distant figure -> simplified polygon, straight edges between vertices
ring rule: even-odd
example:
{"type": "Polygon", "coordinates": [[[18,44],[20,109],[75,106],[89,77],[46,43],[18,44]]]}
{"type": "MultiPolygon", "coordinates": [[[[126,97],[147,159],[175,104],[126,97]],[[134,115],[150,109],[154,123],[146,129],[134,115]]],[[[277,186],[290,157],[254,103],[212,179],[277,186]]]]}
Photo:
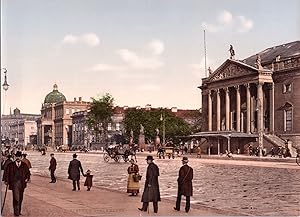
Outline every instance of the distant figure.
{"type": "MultiPolygon", "coordinates": [[[[30,172],[31,167],[32,169],[31,162],[26,158],[27,156],[27,154],[25,153],[23,153],[22,156],[23,157],[21,161],[24,162],[28,167],[30,172]]],[[[30,181],[29,179],[28,181],[30,181]]]]}
{"type": "Polygon", "coordinates": [[[68,175],[69,173],[68,179],[71,179],[73,182],[73,191],[76,191],[76,183],[77,185],[78,190],[80,190],[80,182],[79,184],[80,176],[80,170],[82,174],[84,177],[83,169],[80,161],[76,159],[77,157],[77,153],[73,154],[73,160],[71,161],[70,162],[68,169],[68,175]]]}
{"type": "Polygon", "coordinates": [[[4,183],[9,186],[9,190],[12,190],[14,215],[17,216],[21,215],[21,210],[23,198],[24,191],[30,178],[30,174],[28,166],[23,162],[21,160],[22,153],[18,150],[15,155],[16,160],[12,163],[9,163],[4,171],[3,178],[4,183]]]}
{"type": "Polygon", "coordinates": [[[235,55],[235,52],[232,45],[230,45],[230,50],[229,48],[230,54],[230,59],[234,59],[235,55]]]}
{"type": "Polygon", "coordinates": [[[142,211],[146,212],[148,208],[149,204],[149,202],[153,202],[154,213],[158,213],[158,201],[161,201],[160,194],[158,178],[159,174],[159,169],[157,165],[153,163],[153,159],[154,160],[152,156],[147,156],[146,160],[148,165],[146,175],[146,179],[144,187],[144,191],[142,197],[141,202],[143,202],[142,208],[137,208],[141,211],[142,211]]]}
{"type": "Polygon", "coordinates": [[[189,212],[190,208],[190,196],[193,196],[193,189],[192,184],[193,174],[193,170],[190,166],[186,165],[188,164],[188,159],[187,157],[183,157],[182,162],[183,166],[180,168],[179,172],[179,176],[177,180],[178,184],[178,190],[176,203],[176,207],[174,207],[175,210],[180,211],[181,196],[183,195],[186,196],[186,200],[185,211],[188,212],[189,212]]]}
{"type": "Polygon", "coordinates": [[[5,170],[8,165],[9,164],[13,162],[12,158],[12,154],[11,156],[10,154],[6,156],[6,160],[4,161],[1,169],[4,170],[5,170]]]}
{"type": "Polygon", "coordinates": [[[275,152],[273,146],[271,149],[271,157],[275,157],[275,152]]]}
{"type": "Polygon", "coordinates": [[[131,193],[131,196],[136,196],[138,195],[140,186],[139,181],[140,181],[137,176],[139,175],[139,168],[137,164],[136,165],[134,159],[131,159],[130,162],[131,162],[131,166],[129,166],[127,170],[128,172],[127,190],[127,193],[131,193]]]}
{"type": "Polygon", "coordinates": [[[92,187],[92,183],[93,175],[91,175],[91,171],[89,170],[88,169],[85,175],[86,179],[84,185],[85,186],[87,186],[87,191],[90,191],[91,187],[92,187]]]}
{"type": "Polygon", "coordinates": [[[49,169],[50,173],[51,179],[50,183],[54,183],[56,182],[56,178],[54,173],[55,173],[56,168],[57,164],[56,160],[54,156],[54,153],[51,153],[50,155],[51,157],[49,169]]]}
{"type": "Polygon", "coordinates": [[[197,147],[197,158],[201,158],[201,150],[202,152],[200,145],[197,147]]]}

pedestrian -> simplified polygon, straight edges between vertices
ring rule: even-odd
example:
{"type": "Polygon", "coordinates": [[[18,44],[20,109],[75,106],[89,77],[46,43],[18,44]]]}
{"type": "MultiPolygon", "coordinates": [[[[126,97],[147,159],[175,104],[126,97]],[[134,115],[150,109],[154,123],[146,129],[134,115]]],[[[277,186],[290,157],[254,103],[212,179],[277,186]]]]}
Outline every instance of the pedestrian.
{"type": "Polygon", "coordinates": [[[29,170],[32,168],[31,163],[26,157],[28,156],[26,155],[28,154],[24,153],[22,155],[23,159],[22,157],[22,162],[23,162],[28,166],[29,170]]]}
{"type": "Polygon", "coordinates": [[[87,170],[85,175],[86,179],[84,185],[85,186],[87,186],[87,191],[91,191],[90,190],[92,186],[92,183],[93,175],[91,175],[91,171],[89,170],[87,170]]]}
{"type": "Polygon", "coordinates": [[[273,146],[271,149],[271,157],[275,157],[275,152],[273,146]]]}
{"type": "Polygon", "coordinates": [[[193,189],[192,184],[193,174],[193,170],[190,166],[186,165],[188,164],[188,159],[187,157],[183,157],[182,162],[183,166],[180,168],[179,172],[179,176],[177,180],[178,184],[178,191],[177,196],[176,205],[174,208],[175,210],[180,211],[181,196],[184,195],[186,198],[185,212],[189,212],[190,208],[190,196],[193,196],[193,189]]]}
{"type": "Polygon", "coordinates": [[[5,184],[9,186],[9,190],[12,190],[13,198],[13,203],[14,215],[17,216],[21,215],[21,209],[23,198],[24,191],[30,178],[30,174],[28,166],[23,162],[21,160],[22,153],[18,150],[15,155],[15,159],[16,158],[14,162],[7,165],[6,169],[4,171],[3,179],[5,183],[5,184]]]}
{"type": "Polygon", "coordinates": [[[128,171],[127,169],[129,176],[128,174],[127,189],[127,193],[131,193],[131,196],[136,196],[138,195],[140,186],[139,181],[139,168],[137,164],[135,164],[135,160],[133,159],[131,159],[130,162],[131,162],[131,166],[128,167],[128,171]]]}
{"type": "Polygon", "coordinates": [[[201,158],[201,150],[202,152],[200,145],[197,147],[197,158],[201,158]]]}
{"type": "Polygon", "coordinates": [[[9,164],[13,162],[12,157],[13,156],[9,154],[6,156],[6,160],[3,162],[2,166],[2,170],[5,170],[8,165],[9,164]]]}
{"type": "Polygon", "coordinates": [[[75,152],[73,155],[73,160],[71,161],[70,162],[68,169],[68,179],[71,179],[73,182],[73,191],[76,191],[76,183],[77,185],[78,190],[80,190],[80,181],[79,183],[80,177],[80,170],[82,174],[84,177],[83,169],[80,161],[75,158],[77,158],[77,154],[75,152]]]}
{"type": "Polygon", "coordinates": [[[54,153],[51,153],[50,156],[51,157],[50,161],[49,172],[50,170],[51,181],[48,183],[54,183],[56,182],[56,178],[54,173],[55,173],[56,168],[57,164],[56,160],[54,156],[54,153]]]}
{"type": "Polygon", "coordinates": [[[158,213],[158,201],[161,201],[160,194],[158,178],[159,174],[159,169],[157,165],[153,163],[153,159],[154,160],[152,156],[147,156],[146,160],[148,165],[146,175],[146,179],[144,187],[144,191],[142,197],[141,202],[143,202],[142,208],[137,208],[141,211],[147,211],[149,204],[149,202],[153,202],[154,213],[158,213]]]}

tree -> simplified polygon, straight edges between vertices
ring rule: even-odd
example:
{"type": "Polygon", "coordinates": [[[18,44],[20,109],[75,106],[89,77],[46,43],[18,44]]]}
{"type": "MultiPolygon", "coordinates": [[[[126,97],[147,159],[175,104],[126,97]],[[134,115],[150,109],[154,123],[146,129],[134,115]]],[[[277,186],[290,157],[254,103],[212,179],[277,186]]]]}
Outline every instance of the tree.
{"type": "Polygon", "coordinates": [[[103,97],[96,99],[91,97],[92,101],[91,106],[90,105],[89,110],[87,118],[87,122],[89,129],[90,129],[94,132],[96,137],[96,141],[99,141],[102,137],[102,141],[107,138],[107,133],[108,125],[111,121],[111,117],[113,114],[113,104],[114,100],[112,96],[110,94],[106,93],[106,94],[102,96],[103,97]]]}
{"type": "Polygon", "coordinates": [[[162,142],[163,126],[163,120],[159,119],[163,116],[165,123],[165,136],[166,140],[172,139],[176,140],[177,136],[184,136],[189,135],[191,131],[189,126],[184,120],[180,118],[175,116],[170,110],[166,109],[158,109],[144,110],[142,109],[128,108],[125,113],[124,125],[126,133],[127,138],[129,138],[131,129],[134,135],[134,140],[137,144],[140,128],[140,124],[142,124],[145,130],[144,133],[146,140],[151,140],[153,141],[156,135],[155,129],[159,129],[161,140],[162,142]]]}

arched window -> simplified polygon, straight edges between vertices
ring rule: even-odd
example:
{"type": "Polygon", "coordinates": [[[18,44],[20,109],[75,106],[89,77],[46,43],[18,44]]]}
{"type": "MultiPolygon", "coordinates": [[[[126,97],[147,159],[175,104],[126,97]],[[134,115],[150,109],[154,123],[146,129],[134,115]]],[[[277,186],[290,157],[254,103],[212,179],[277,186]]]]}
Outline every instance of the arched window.
{"type": "Polygon", "coordinates": [[[291,103],[287,102],[280,108],[283,110],[284,114],[283,113],[284,117],[284,130],[285,132],[290,131],[292,131],[293,127],[293,107],[291,103]]]}

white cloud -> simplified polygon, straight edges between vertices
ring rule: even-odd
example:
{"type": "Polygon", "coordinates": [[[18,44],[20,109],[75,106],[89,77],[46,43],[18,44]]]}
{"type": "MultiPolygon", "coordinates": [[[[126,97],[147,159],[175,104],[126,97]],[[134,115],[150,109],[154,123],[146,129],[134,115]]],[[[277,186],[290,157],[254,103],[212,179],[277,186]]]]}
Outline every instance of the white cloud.
{"type": "Polygon", "coordinates": [[[65,44],[77,44],[81,43],[90,46],[95,46],[99,45],[100,41],[100,40],[96,34],[94,33],[84,33],[86,34],[79,35],[75,35],[69,34],[65,35],[62,42],[65,44]]]}
{"type": "Polygon", "coordinates": [[[241,32],[246,32],[250,30],[253,26],[253,22],[251,19],[247,18],[244,16],[235,16],[230,12],[226,10],[223,10],[217,17],[217,23],[213,24],[205,22],[202,22],[201,24],[202,28],[208,31],[209,32],[218,32],[222,30],[227,30],[227,29],[232,27],[236,28],[236,31],[241,32]]]}
{"type": "Polygon", "coordinates": [[[241,25],[239,29],[239,32],[246,32],[250,30],[251,28],[252,30],[253,25],[253,21],[250,19],[245,18],[247,17],[242,16],[238,16],[239,22],[240,20],[240,25],[241,25]]]}
{"type": "Polygon", "coordinates": [[[233,17],[232,13],[226,10],[225,10],[221,12],[218,17],[218,21],[221,23],[226,25],[231,23],[233,21],[233,17]]]}
{"type": "Polygon", "coordinates": [[[148,45],[149,49],[151,50],[154,55],[161,55],[164,51],[164,44],[161,40],[157,39],[153,39],[148,45]]]}
{"type": "Polygon", "coordinates": [[[127,49],[121,49],[117,51],[117,53],[121,58],[124,62],[125,62],[131,67],[141,69],[156,69],[162,67],[164,63],[160,60],[154,57],[149,57],[147,58],[138,56],[136,53],[127,49]]]}
{"type": "Polygon", "coordinates": [[[70,34],[66,35],[65,36],[63,39],[63,43],[68,44],[74,44],[78,42],[78,37],[70,34]]]}
{"type": "Polygon", "coordinates": [[[202,27],[202,28],[209,32],[218,32],[219,31],[219,27],[215,26],[215,25],[204,22],[203,21],[201,25],[202,27]]]}

